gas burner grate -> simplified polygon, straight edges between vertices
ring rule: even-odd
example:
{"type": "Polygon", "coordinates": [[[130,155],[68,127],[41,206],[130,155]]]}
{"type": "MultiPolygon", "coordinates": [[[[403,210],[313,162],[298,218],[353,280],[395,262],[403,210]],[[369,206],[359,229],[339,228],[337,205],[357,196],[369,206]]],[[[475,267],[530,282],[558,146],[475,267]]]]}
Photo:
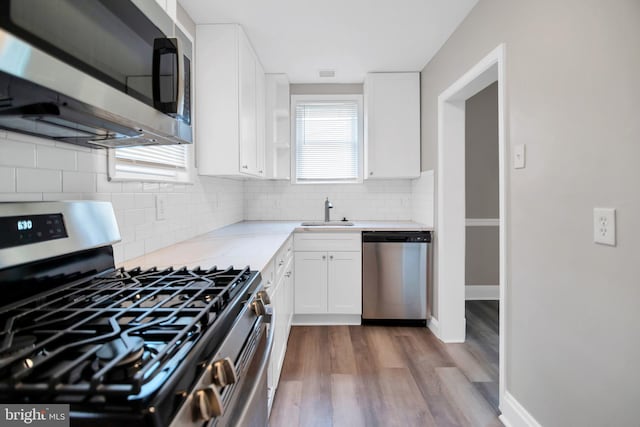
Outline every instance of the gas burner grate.
{"type": "Polygon", "coordinates": [[[214,268],[207,270],[199,269],[121,269],[60,288],[46,295],[26,300],[0,312],[1,333],[0,346],[0,393],[75,395],[94,400],[97,395],[126,398],[132,395],[148,395],[158,389],[225,309],[244,288],[251,276],[250,269],[214,268]]]}

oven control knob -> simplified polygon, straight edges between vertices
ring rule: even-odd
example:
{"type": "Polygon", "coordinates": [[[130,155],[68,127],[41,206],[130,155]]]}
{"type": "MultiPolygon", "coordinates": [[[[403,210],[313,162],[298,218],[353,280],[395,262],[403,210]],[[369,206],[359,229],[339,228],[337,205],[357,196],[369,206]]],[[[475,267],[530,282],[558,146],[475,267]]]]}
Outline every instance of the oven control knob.
{"type": "Polygon", "coordinates": [[[230,358],[226,357],[228,358],[220,359],[213,363],[213,383],[222,388],[230,384],[236,383],[238,379],[237,373],[234,365],[230,358]]]}
{"type": "Polygon", "coordinates": [[[259,297],[257,297],[252,303],[252,305],[253,309],[258,316],[262,316],[266,315],[267,311],[265,306],[265,302],[259,297]]]}
{"type": "Polygon", "coordinates": [[[194,418],[198,421],[207,421],[215,417],[221,416],[224,411],[222,400],[220,394],[215,385],[210,385],[201,389],[200,389],[195,392],[194,405],[194,418]]]}
{"type": "Polygon", "coordinates": [[[265,290],[262,290],[258,292],[257,295],[264,303],[265,304],[271,304],[271,302],[270,298],[268,294],[265,290]]]}

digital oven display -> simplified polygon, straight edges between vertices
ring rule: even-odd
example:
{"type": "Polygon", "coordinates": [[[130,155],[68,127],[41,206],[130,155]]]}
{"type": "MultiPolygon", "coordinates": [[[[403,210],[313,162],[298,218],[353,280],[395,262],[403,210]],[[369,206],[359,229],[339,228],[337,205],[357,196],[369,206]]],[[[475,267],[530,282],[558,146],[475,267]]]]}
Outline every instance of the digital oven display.
{"type": "Polygon", "coordinates": [[[0,218],[0,249],[57,239],[68,237],[62,214],[45,214],[43,215],[17,216],[0,218]]]}

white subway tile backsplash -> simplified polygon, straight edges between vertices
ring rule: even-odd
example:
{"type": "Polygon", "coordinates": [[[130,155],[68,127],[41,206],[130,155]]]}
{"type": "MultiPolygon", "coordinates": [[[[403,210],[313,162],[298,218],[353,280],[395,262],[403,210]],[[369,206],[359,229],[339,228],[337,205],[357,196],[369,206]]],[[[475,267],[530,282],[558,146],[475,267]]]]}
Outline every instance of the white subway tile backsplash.
{"type": "Polygon", "coordinates": [[[93,200],[111,202],[111,194],[109,193],[83,193],[82,195],[82,199],[85,200],[93,200]]]}
{"type": "Polygon", "coordinates": [[[77,167],[78,171],[87,172],[101,173],[106,174],[107,168],[106,151],[101,152],[103,153],[97,154],[90,152],[77,152],[77,167]]]}
{"type": "Polygon", "coordinates": [[[145,193],[136,193],[134,196],[134,208],[151,208],[155,206],[155,197],[153,194],[145,193]]]}
{"type": "Polygon", "coordinates": [[[42,201],[43,197],[42,193],[0,193],[0,202],[15,202],[36,201],[42,201]]]}
{"type": "Polygon", "coordinates": [[[265,181],[246,181],[245,186],[245,219],[254,219],[321,220],[324,216],[324,198],[329,197],[334,207],[331,212],[331,217],[337,219],[345,218],[356,220],[409,220],[411,216],[411,181],[407,180],[387,181],[367,181],[363,184],[335,185],[297,185],[287,182],[265,181]]]}
{"type": "Polygon", "coordinates": [[[0,201],[29,201],[82,199],[112,202],[122,238],[122,242],[114,245],[115,262],[119,264],[128,259],[219,227],[242,220],[244,216],[243,182],[194,175],[194,185],[129,182],[110,182],[107,178],[107,151],[74,146],[25,135],[0,132],[0,138],[7,138],[0,142],[0,201]],[[166,221],[157,221],[155,211],[155,195],[161,192],[166,194],[169,202],[166,221]]]}
{"type": "Polygon", "coordinates": [[[145,209],[128,209],[124,211],[124,224],[128,227],[135,227],[143,224],[146,222],[145,213],[145,209]]]}
{"type": "Polygon", "coordinates": [[[145,252],[145,241],[136,241],[132,242],[123,244],[124,254],[124,259],[131,259],[143,255],[145,252]]]}
{"type": "Polygon", "coordinates": [[[412,217],[413,220],[430,226],[434,226],[434,208],[435,204],[434,199],[435,190],[434,171],[432,170],[422,172],[420,178],[413,180],[412,185],[411,201],[412,217]]]}
{"type": "Polygon", "coordinates": [[[62,192],[62,171],[58,170],[36,169],[18,168],[16,177],[17,181],[17,191],[22,193],[27,192],[37,192],[41,193],[46,192],[62,192]]]}
{"type": "Polygon", "coordinates": [[[96,173],[97,187],[97,193],[118,193],[122,192],[122,182],[114,181],[109,181],[106,174],[96,173]]]}
{"type": "Polygon", "coordinates": [[[145,183],[147,182],[143,183],[143,191],[146,192],[158,192],[160,191],[160,187],[158,183],[145,183]]]}
{"type": "Polygon", "coordinates": [[[15,168],[0,167],[0,193],[10,193],[16,191],[16,175],[15,168]]]}
{"type": "Polygon", "coordinates": [[[84,200],[82,193],[43,193],[42,201],[55,201],[76,200],[84,200]]]}
{"type": "Polygon", "coordinates": [[[135,195],[130,193],[114,193],[111,197],[111,201],[115,210],[126,210],[135,208],[135,195]]]}
{"type": "Polygon", "coordinates": [[[123,182],[122,185],[122,191],[126,193],[141,193],[143,190],[143,186],[142,182],[123,182]]]}
{"type": "Polygon", "coordinates": [[[8,140],[3,140],[0,144],[0,165],[26,167],[36,167],[36,145],[8,140]]]}
{"type": "Polygon", "coordinates": [[[344,217],[355,220],[428,220],[428,211],[433,209],[433,179],[405,180],[372,181],[353,185],[295,185],[282,181],[243,181],[194,175],[193,184],[180,184],[129,182],[110,182],[107,178],[107,154],[105,150],[86,149],[27,136],[16,138],[13,133],[8,133],[0,145],[0,195],[0,201],[87,199],[113,202],[123,242],[114,245],[114,257],[118,263],[225,225],[243,220],[310,220],[323,218],[323,200],[328,196],[333,203],[332,218],[337,219],[344,217]],[[156,194],[167,194],[167,219],[156,221],[155,198],[156,194]]]}
{"type": "Polygon", "coordinates": [[[77,192],[81,193],[96,192],[96,175],[93,173],[69,171],[62,171],[63,192],[77,192]]]}
{"type": "Polygon", "coordinates": [[[75,170],[77,169],[77,160],[76,151],[41,145],[37,145],[36,148],[36,167],[44,169],[50,169],[75,170]]]}

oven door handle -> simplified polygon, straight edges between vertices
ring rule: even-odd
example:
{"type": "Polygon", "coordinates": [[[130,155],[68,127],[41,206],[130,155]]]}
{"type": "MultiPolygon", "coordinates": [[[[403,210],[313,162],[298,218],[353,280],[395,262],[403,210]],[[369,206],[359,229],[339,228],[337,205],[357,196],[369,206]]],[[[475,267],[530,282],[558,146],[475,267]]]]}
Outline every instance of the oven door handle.
{"type": "MultiPolygon", "coordinates": [[[[267,332],[267,339],[265,351],[263,352],[257,372],[255,376],[255,381],[252,385],[247,397],[244,400],[245,404],[242,408],[237,418],[237,425],[244,425],[243,420],[250,416],[249,411],[251,407],[251,403],[256,398],[256,394],[260,391],[260,380],[267,370],[273,345],[274,335],[274,330],[273,325],[267,323],[263,323],[263,327],[265,327],[267,332]]],[[[265,402],[268,396],[264,396],[265,402]]]]}

